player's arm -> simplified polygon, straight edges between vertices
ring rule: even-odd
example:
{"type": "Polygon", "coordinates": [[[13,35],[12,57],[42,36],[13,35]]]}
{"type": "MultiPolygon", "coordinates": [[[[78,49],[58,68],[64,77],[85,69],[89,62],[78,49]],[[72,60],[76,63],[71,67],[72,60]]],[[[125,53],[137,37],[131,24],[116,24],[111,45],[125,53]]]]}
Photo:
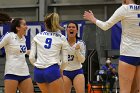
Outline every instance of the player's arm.
{"type": "Polygon", "coordinates": [[[86,46],[85,45],[82,41],[81,43],[77,44],[75,50],[77,51],[75,52],[78,59],[78,62],[83,63],[84,63],[85,59],[86,46]]]}
{"type": "Polygon", "coordinates": [[[65,39],[62,46],[62,62],[60,68],[62,70],[67,66],[68,60],[68,43],[66,39],[65,39]]]}
{"type": "Polygon", "coordinates": [[[117,9],[114,13],[110,18],[108,18],[110,19],[105,22],[98,20],[96,21],[96,25],[102,29],[104,30],[108,30],[110,28],[115,24],[123,19],[124,19],[124,17],[126,14],[127,9],[123,6],[121,6],[121,7],[117,9]]]}
{"type": "Polygon", "coordinates": [[[10,35],[11,34],[7,33],[1,37],[0,42],[0,48],[4,47],[7,43],[8,45],[8,43],[10,39],[10,35]]]}
{"type": "Polygon", "coordinates": [[[114,13],[110,18],[108,18],[110,19],[105,22],[102,21],[95,18],[93,12],[89,10],[90,11],[85,11],[84,16],[83,14],[84,19],[88,20],[95,24],[99,27],[104,30],[104,31],[109,29],[110,28],[115,24],[123,19],[124,19],[124,17],[126,14],[127,10],[126,5],[122,5],[121,7],[117,9],[114,13]]]}
{"type": "Polygon", "coordinates": [[[36,42],[33,40],[31,44],[31,48],[29,56],[30,63],[34,66],[35,61],[36,63],[36,57],[35,59],[36,53],[36,42]]]}

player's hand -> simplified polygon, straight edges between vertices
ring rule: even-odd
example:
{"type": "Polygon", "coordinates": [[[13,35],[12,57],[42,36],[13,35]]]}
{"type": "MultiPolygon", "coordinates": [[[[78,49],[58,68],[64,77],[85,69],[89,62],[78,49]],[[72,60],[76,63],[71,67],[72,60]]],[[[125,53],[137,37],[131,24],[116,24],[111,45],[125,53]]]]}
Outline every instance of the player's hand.
{"type": "Polygon", "coordinates": [[[27,50],[26,53],[28,56],[30,54],[30,50],[27,50]]]}
{"type": "Polygon", "coordinates": [[[75,48],[75,50],[76,50],[80,49],[80,45],[78,43],[75,48]]]}
{"type": "Polygon", "coordinates": [[[85,19],[90,21],[94,23],[96,23],[96,18],[95,18],[93,13],[90,9],[89,11],[85,11],[83,17],[85,19]]]}

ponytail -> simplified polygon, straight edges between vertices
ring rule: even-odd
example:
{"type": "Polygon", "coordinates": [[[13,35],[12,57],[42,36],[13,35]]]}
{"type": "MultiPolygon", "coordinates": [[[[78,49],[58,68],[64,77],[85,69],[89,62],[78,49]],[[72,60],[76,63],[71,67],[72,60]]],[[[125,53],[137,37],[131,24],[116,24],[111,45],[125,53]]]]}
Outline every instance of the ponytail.
{"type": "Polygon", "coordinates": [[[61,30],[63,30],[63,26],[62,28],[59,24],[59,19],[60,21],[59,16],[57,13],[52,13],[47,16],[45,16],[45,22],[46,28],[51,30],[51,32],[55,32],[61,30]]]}

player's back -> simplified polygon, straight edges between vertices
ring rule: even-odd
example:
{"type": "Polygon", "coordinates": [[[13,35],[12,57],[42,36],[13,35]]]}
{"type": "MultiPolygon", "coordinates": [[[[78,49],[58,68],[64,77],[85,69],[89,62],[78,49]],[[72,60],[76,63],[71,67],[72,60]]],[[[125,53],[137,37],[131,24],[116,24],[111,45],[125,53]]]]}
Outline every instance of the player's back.
{"type": "Polygon", "coordinates": [[[43,32],[42,32],[35,36],[34,40],[37,42],[37,59],[38,57],[37,62],[39,63],[43,63],[49,66],[50,65],[55,64],[53,63],[58,63],[60,60],[60,52],[63,45],[63,43],[66,39],[63,35],[57,32],[49,32],[45,31],[43,32]]]}
{"type": "Polygon", "coordinates": [[[140,6],[135,4],[131,4],[127,5],[124,5],[125,11],[124,10],[125,14],[124,16],[126,17],[122,20],[122,28],[123,32],[121,33],[126,34],[128,35],[126,36],[129,36],[133,38],[139,38],[140,36],[140,6]]]}
{"type": "Polygon", "coordinates": [[[121,9],[125,10],[122,12],[124,17],[124,18],[125,19],[121,20],[122,26],[122,37],[120,49],[120,53],[121,55],[134,56],[139,57],[140,55],[140,47],[139,49],[140,43],[140,6],[135,4],[131,4],[127,5],[123,5],[121,9]]]}

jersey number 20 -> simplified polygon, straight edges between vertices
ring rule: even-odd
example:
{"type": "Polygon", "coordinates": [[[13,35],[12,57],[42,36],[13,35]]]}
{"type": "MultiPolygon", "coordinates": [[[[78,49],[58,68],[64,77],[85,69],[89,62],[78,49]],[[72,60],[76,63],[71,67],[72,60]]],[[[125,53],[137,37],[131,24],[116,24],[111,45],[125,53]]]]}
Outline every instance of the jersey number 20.
{"type": "Polygon", "coordinates": [[[49,49],[51,48],[52,40],[52,38],[46,38],[46,39],[45,43],[44,48],[49,49]]]}

